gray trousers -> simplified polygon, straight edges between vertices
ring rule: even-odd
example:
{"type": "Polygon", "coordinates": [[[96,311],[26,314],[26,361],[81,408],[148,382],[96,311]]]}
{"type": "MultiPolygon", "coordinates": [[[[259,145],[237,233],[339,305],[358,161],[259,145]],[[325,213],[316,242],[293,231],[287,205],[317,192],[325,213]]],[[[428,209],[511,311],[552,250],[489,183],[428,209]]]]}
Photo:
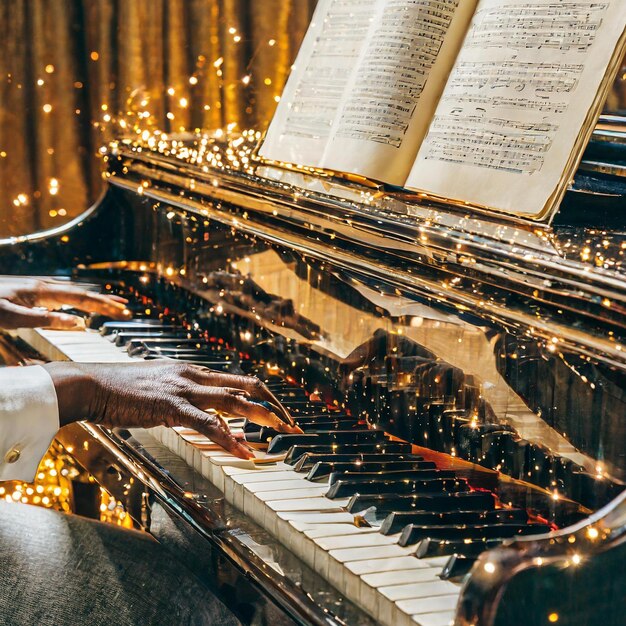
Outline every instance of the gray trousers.
{"type": "Polygon", "coordinates": [[[37,507],[0,501],[0,625],[5,626],[205,626],[236,626],[240,623],[217,598],[192,574],[176,561],[155,541],[147,535],[79,517],[37,507]]]}

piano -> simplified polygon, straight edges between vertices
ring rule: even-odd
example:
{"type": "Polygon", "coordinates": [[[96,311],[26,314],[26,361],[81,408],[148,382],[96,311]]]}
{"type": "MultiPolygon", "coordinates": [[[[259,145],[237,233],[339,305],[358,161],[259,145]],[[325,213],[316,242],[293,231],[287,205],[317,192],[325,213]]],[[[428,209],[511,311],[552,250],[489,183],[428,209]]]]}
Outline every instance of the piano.
{"type": "Polygon", "coordinates": [[[596,131],[570,191],[551,227],[441,203],[400,189],[257,160],[253,154],[259,135],[251,131],[225,140],[209,135],[153,135],[113,142],[106,153],[105,191],[99,202],[74,221],[56,230],[0,241],[0,273],[52,276],[129,297],[134,320],[123,324],[92,318],[87,332],[24,330],[3,339],[3,350],[16,364],[41,359],[111,362],[166,358],[259,376],[285,404],[305,433],[286,436],[233,417],[229,424],[257,449],[255,462],[235,460],[200,435],[184,428],[112,431],[85,422],[61,430],[58,441],[127,512],[136,527],[152,534],[213,588],[244,624],[382,625],[386,626],[623,624],[626,544],[626,295],[624,209],[626,194],[624,120],[606,117],[596,131]]]}

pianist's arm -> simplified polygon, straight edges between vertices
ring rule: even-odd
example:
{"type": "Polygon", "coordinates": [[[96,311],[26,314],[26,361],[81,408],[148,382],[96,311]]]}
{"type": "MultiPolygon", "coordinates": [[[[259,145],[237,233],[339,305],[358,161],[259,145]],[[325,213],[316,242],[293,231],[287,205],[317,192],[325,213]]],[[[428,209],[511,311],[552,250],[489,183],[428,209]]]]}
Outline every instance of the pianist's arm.
{"type": "MultiPolygon", "coordinates": [[[[216,372],[200,366],[158,360],[123,364],[109,364],[60,362],[28,367],[8,367],[0,369],[0,480],[32,480],[41,459],[59,427],[82,419],[112,427],[186,426],[202,433],[237,457],[249,458],[253,455],[229,430],[219,413],[242,416],[284,432],[298,430],[285,422],[290,417],[267,388],[256,378],[216,372]]],[[[127,317],[124,298],[90,293],[73,286],[25,278],[0,277],[0,328],[10,329],[24,327],[81,328],[83,319],[54,311],[64,305],[117,318],[127,317]]]]}
{"type": "Polygon", "coordinates": [[[68,305],[81,310],[106,316],[116,319],[126,319],[131,315],[125,307],[127,300],[117,296],[92,293],[71,285],[25,277],[0,276],[0,328],[7,329],[45,327],[60,329],[79,329],[84,328],[83,318],[54,310],[68,305]]]}

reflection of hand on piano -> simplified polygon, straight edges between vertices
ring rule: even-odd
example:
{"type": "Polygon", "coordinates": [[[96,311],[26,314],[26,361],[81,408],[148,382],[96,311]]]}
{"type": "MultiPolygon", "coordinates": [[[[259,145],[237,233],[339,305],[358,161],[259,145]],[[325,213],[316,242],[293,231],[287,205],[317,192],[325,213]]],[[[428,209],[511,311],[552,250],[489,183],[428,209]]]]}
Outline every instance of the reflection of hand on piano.
{"type": "Polygon", "coordinates": [[[300,432],[285,422],[276,413],[287,413],[263,384],[255,378],[213,371],[196,365],[158,361],[151,362],[106,364],[56,362],[45,366],[52,378],[57,393],[61,425],[84,419],[111,427],[138,427],[149,428],[162,425],[189,427],[206,436],[237,457],[248,459],[254,455],[232,435],[220,414],[241,416],[263,425],[270,426],[281,432],[300,432]]]}
{"type": "Polygon", "coordinates": [[[117,319],[125,319],[131,315],[125,307],[127,300],[118,296],[92,293],[75,286],[29,278],[13,277],[0,277],[0,328],[7,329],[45,327],[70,330],[84,328],[83,318],[54,311],[68,304],[77,309],[117,319]]]}

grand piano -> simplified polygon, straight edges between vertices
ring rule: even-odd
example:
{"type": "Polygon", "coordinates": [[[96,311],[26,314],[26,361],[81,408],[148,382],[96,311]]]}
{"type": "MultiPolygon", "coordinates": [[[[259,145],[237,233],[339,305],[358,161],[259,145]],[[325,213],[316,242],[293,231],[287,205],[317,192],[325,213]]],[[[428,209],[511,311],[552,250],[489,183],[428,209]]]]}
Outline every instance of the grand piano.
{"type": "Polygon", "coordinates": [[[151,533],[218,593],[244,624],[389,625],[612,625],[623,624],[626,544],[626,296],[624,210],[626,196],[624,119],[605,118],[597,129],[568,195],[551,226],[437,202],[402,189],[256,160],[257,133],[249,132],[225,140],[211,135],[151,136],[116,141],[106,151],[105,193],[94,207],[61,229],[0,241],[0,272],[54,277],[129,296],[135,320],[124,325],[93,318],[87,332],[22,331],[2,341],[16,364],[44,358],[112,362],[165,357],[260,376],[289,409],[305,434],[286,436],[233,418],[229,424],[258,449],[258,463],[238,463],[203,437],[186,429],[112,430],[84,423],[61,430],[58,441],[80,467],[124,507],[135,527],[151,533]]]}

